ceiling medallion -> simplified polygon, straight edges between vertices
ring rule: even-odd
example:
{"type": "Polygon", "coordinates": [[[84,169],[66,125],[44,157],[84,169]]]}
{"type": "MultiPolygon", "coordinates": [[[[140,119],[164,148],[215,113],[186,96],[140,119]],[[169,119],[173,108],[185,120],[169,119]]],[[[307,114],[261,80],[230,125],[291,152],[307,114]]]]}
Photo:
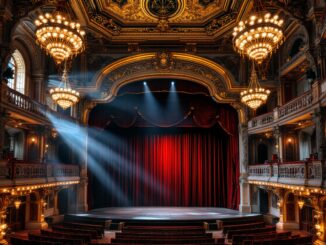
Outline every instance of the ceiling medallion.
{"type": "Polygon", "coordinates": [[[262,10],[263,4],[259,1],[254,1],[255,7],[261,9],[256,9],[248,19],[244,21],[240,21],[237,27],[234,28],[233,39],[234,49],[242,55],[245,55],[259,64],[268,57],[271,53],[277,49],[282,42],[284,37],[282,27],[284,21],[277,15],[272,16],[270,13],[265,10],[262,10]]]}
{"type": "Polygon", "coordinates": [[[145,10],[152,16],[158,18],[170,18],[176,15],[180,10],[182,5],[181,0],[145,0],[145,10]]]}

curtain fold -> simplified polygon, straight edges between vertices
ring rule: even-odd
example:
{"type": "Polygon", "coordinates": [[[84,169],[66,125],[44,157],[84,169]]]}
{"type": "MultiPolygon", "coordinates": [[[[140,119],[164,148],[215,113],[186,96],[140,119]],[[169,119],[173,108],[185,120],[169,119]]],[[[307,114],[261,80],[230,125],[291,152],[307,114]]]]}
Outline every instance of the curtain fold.
{"type": "MultiPolygon", "coordinates": [[[[109,187],[104,183],[110,183],[100,179],[96,172],[89,168],[90,196],[90,207],[94,208],[114,206],[207,206],[236,208],[238,203],[237,196],[237,183],[231,179],[237,175],[232,162],[235,148],[231,137],[219,128],[215,127],[210,129],[134,129],[114,131],[121,138],[106,153],[101,156],[95,152],[89,152],[90,157],[94,158],[97,163],[101,165],[101,169],[107,173],[107,177],[114,186],[109,187]],[[232,170],[232,176],[229,175],[232,170]]],[[[102,143],[109,147],[109,143],[102,139],[102,143]]]]}

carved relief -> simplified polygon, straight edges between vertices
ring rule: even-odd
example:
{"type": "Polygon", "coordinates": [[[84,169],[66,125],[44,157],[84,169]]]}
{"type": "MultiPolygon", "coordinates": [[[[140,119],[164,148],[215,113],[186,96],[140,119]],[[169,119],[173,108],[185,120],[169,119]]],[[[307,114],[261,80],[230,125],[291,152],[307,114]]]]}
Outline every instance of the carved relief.
{"type": "MultiPolygon", "coordinates": [[[[157,22],[157,19],[164,18],[168,18],[173,23],[196,23],[208,20],[212,16],[216,16],[225,11],[224,6],[227,6],[229,1],[225,0],[111,0],[96,2],[98,1],[90,1],[82,0],[83,4],[89,12],[100,14],[108,14],[108,16],[114,16],[123,21],[139,23],[153,23],[157,22]]],[[[237,13],[237,8],[242,5],[244,1],[237,1],[234,8],[237,13]]]]}
{"type": "Polygon", "coordinates": [[[224,81],[224,79],[219,73],[212,69],[208,67],[194,62],[175,59],[171,53],[165,52],[161,52],[163,53],[158,53],[151,59],[123,66],[109,73],[105,79],[101,84],[101,89],[102,93],[101,98],[106,98],[110,93],[111,88],[116,84],[129,79],[136,75],[137,76],[144,76],[150,74],[164,73],[183,74],[194,77],[196,77],[200,80],[206,81],[210,83],[212,88],[214,88],[214,93],[216,93],[220,98],[238,100],[238,93],[231,93],[228,89],[224,81]]]}

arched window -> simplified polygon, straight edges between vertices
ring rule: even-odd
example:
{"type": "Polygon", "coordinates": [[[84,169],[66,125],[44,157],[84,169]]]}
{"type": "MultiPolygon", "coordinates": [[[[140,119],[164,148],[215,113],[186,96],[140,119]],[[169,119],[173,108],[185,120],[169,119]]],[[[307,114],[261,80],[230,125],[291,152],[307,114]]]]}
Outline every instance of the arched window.
{"type": "Polygon", "coordinates": [[[15,50],[12,55],[10,60],[8,64],[8,68],[9,66],[14,72],[13,78],[12,79],[8,79],[8,86],[13,89],[23,94],[25,93],[25,72],[26,74],[25,64],[24,60],[21,54],[18,50],[15,50]]]}

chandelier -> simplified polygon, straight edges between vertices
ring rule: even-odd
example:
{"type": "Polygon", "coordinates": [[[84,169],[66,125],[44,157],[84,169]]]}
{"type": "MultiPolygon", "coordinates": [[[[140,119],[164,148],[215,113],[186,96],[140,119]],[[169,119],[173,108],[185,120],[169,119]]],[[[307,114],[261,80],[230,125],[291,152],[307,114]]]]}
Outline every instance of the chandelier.
{"type": "Polygon", "coordinates": [[[60,86],[50,90],[50,94],[54,102],[64,109],[66,109],[72,106],[78,102],[79,100],[79,92],[75,91],[76,90],[71,89],[70,84],[68,79],[66,67],[65,67],[63,72],[62,79],[60,86]]]}
{"type": "Polygon", "coordinates": [[[69,59],[83,51],[85,47],[84,42],[84,38],[85,32],[80,29],[80,24],[75,22],[70,21],[68,17],[64,14],[56,10],[53,14],[47,13],[44,15],[40,15],[35,21],[36,29],[36,33],[37,43],[54,59],[57,64],[59,64],[65,60],[69,59]]]}
{"type": "Polygon", "coordinates": [[[250,82],[248,87],[247,90],[243,91],[240,94],[242,104],[243,103],[255,110],[256,109],[260,106],[265,103],[270,93],[270,90],[262,88],[259,83],[255,68],[253,63],[250,79],[250,82]]]}
{"type": "Polygon", "coordinates": [[[238,26],[234,28],[233,39],[234,49],[242,55],[246,55],[247,56],[258,63],[263,63],[261,62],[269,56],[273,51],[275,51],[282,42],[284,37],[283,35],[282,26],[284,21],[277,15],[272,16],[270,13],[262,9],[262,3],[256,5],[261,8],[261,10],[255,10],[253,14],[247,20],[239,22],[238,26]]]}

